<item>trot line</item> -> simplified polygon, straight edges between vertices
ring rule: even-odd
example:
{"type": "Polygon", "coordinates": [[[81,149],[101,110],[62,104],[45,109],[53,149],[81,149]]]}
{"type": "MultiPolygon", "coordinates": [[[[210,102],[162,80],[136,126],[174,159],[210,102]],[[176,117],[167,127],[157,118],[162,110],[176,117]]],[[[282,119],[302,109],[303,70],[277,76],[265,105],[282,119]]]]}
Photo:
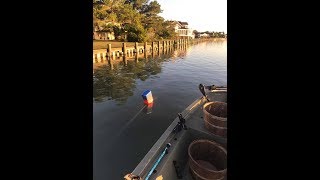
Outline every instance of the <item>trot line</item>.
{"type": "MultiPolygon", "coordinates": [[[[120,136],[125,129],[133,122],[136,118],[143,110],[143,109],[147,107],[147,105],[144,105],[130,120],[122,127],[116,137],[120,136]]],[[[155,101],[157,98],[154,98],[155,101]]]]}

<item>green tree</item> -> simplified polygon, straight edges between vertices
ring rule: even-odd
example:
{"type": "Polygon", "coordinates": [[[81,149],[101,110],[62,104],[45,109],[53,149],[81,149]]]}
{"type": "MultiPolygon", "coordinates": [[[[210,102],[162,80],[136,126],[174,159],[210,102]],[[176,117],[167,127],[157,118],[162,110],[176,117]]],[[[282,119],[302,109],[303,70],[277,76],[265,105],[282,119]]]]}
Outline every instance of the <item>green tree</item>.
{"type": "Polygon", "coordinates": [[[170,39],[175,37],[176,36],[176,32],[175,31],[174,26],[171,22],[167,21],[165,21],[161,23],[157,26],[160,27],[156,30],[156,34],[158,38],[170,39]]]}
{"type": "Polygon", "coordinates": [[[152,1],[148,4],[145,4],[143,5],[141,13],[144,14],[149,17],[151,16],[155,16],[160,13],[162,12],[161,7],[161,5],[155,0],[156,1],[152,1]]]}
{"type": "Polygon", "coordinates": [[[114,34],[117,38],[117,36],[122,36],[120,35],[124,32],[119,26],[115,26],[114,24],[113,29],[114,34]]]}
{"type": "Polygon", "coordinates": [[[158,14],[162,12],[160,4],[156,1],[142,0],[93,0],[93,29],[98,26],[98,29],[107,29],[107,31],[113,31],[116,37],[122,37],[127,34],[127,41],[136,41],[141,42],[146,40],[151,41],[166,38],[164,39],[173,38],[175,35],[174,28],[160,16],[158,14]],[[112,27],[109,26],[110,23],[112,27]]]}
{"type": "Polygon", "coordinates": [[[142,16],[141,21],[144,27],[147,31],[147,40],[150,41],[158,40],[162,39],[171,38],[175,36],[174,28],[172,27],[170,23],[165,21],[162,17],[158,15],[161,11],[162,12],[160,4],[156,1],[150,1],[152,2],[143,5],[141,12],[142,16]]]}
{"type": "Polygon", "coordinates": [[[127,24],[124,26],[124,30],[128,32],[127,36],[127,40],[131,42],[144,42],[146,38],[146,32],[142,25],[140,24],[127,24]]]}
{"type": "Polygon", "coordinates": [[[125,0],[125,3],[128,4],[132,4],[134,9],[139,11],[140,13],[141,9],[142,11],[143,5],[148,4],[146,3],[150,0],[125,0]]]}

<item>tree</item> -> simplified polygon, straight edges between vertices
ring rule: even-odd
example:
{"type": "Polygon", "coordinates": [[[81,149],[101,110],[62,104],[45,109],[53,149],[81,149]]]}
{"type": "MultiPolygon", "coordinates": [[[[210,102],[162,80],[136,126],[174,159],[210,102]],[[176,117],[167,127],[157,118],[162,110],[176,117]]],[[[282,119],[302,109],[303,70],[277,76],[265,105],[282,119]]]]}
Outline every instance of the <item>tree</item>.
{"type": "Polygon", "coordinates": [[[156,0],[149,3],[150,4],[145,4],[143,5],[141,13],[144,14],[149,17],[154,16],[155,16],[160,13],[162,12],[161,7],[161,6],[156,0]]]}
{"type": "Polygon", "coordinates": [[[173,38],[177,35],[175,31],[174,26],[171,22],[167,21],[165,21],[161,23],[162,24],[157,27],[159,27],[156,31],[156,33],[159,39],[160,38],[169,39],[173,38]]]}
{"type": "Polygon", "coordinates": [[[152,40],[150,41],[166,38],[171,38],[175,36],[174,28],[160,16],[158,14],[162,12],[160,4],[156,1],[142,0],[93,0],[93,29],[105,29],[113,31],[116,37],[127,35],[127,40],[132,41],[136,41],[140,42],[148,40],[152,40]],[[111,23],[112,27],[108,26],[111,23]]]}
{"type": "Polygon", "coordinates": [[[104,20],[108,21],[109,19],[107,18],[111,18],[111,21],[116,19],[113,18],[116,16],[112,15],[110,17],[110,14],[114,14],[117,9],[117,8],[121,7],[124,2],[124,0],[93,0],[93,11],[94,17],[98,18],[100,20],[104,20]]]}
{"type": "Polygon", "coordinates": [[[156,1],[151,1],[150,3],[146,4],[143,5],[141,12],[142,16],[141,21],[144,27],[147,31],[148,32],[147,36],[147,40],[152,41],[161,39],[165,38],[171,38],[175,36],[174,28],[170,23],[165,21],[162,17],[158,15],[161,11],[162,12],[160,4],[156,1]]]}
{"type": "Polygon", "coordinates": [[[142,25],[140,24],[126,24],[123,29],[128,32],[127,36],[127,40],[130,42],[144,42],[146,38],[146,32],[142,25]]]}
{"type": "Polygon", "coordinates": [[[141,16],[138,12],[133,9],[132,5],[128,4],[124,4],[124,5],[118,8],[116,12],[117,14],[118,20],[123,23],[131,23],[138,24],[142,22],[140,22],[141,16]]]}
{"type": "Polygon", "coordinates": [[[143,5],[147,4],[148,0],[125,0],[125,3],[128,4],[132,4],[134,9],[140,12],[142,9],[143,5]]]}

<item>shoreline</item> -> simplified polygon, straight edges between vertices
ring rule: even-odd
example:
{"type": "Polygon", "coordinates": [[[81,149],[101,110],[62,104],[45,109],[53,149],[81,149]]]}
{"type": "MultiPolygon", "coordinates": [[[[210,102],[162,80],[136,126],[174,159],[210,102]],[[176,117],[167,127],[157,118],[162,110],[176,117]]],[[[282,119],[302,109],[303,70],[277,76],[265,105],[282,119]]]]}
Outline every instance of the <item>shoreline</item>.
{"type": "Polygon", "coordinates": [[[131,56],[135,54],[157,53],[163,52],[167,49],[169,49],[179,47],[188,46],[205,42],[216,41],[225,41],[228,39],[224,38],[207,38],[205,39],[192,39],[194,40],[186,39],[170,40],[153,42],[149,43],[145,42],[146,43],[140,43],[134,42],[136,43],[129,42],[121,43],[123,42],[118,42],[118,46],[114,47],[111,43],[106,43],[107,47],[102,49],[94,49],[93,52],[93,62],[101,62],[111,60],[119,59],[120,57],[127,56],[131,56]]]}
{"type": "MultiPolygon", "coordinates": [[[[120,41],[102,40],[93,40],[93,50],[104,50],[108,48],[108,44],[112,44],[110,45],[114,48],[122,48],[122,43],[126,43],[127,47],[134,47],[135,43],[136,42],[126,42],[120,41]]],[[[189,40],[190,42],[201,41],[220,40],[227,40],[227,38],[195,38],[197,39],[193,39],[189,40]]],[[[163,40],[159,40],[161,41],[160,42],[167,41],[177,41],[174,39],[165,39],[163,40]]],[[[152,42],[147,42],[148,44],[152,44],[152,42]]],[[[159,42],[159,41],[154,41],[155,43],[159,42]]],[[[138,44],[144,44],[142,43],[144,42],[140,43],[138,44]]]]}

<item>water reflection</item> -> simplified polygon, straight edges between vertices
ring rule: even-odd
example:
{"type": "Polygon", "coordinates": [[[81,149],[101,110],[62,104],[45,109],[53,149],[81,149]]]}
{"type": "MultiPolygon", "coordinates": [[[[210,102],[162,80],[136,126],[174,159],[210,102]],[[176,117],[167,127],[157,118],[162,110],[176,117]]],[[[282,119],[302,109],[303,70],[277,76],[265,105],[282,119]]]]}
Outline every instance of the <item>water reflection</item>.
{"type": "MultiPolygon", "coordinates": [[[[133,92],[136,86],[134,82],[138,79],[144,81],[150,77],[156,75],[161,72],[161,63],[170,59],[181,58],[186,56],[186,46],[182,46],[174,49],[169,48],[163,51],[165,53],[155,52],[138,54],[134,54],[126,56],[121,56],[123,58],[117,59],[110,58],[107,63],[101,63],[94,68],[93,75],[94,75],[93,82],[93,96],[95,102],[101,102],[107,100],[115,100],[120,105],[126,102],[127,98],[133,95],[133,92]]],[[[147,113],[151,112],[151,108],[149,108],[147,113]]]]}
{"type": "Polygon", "coordinates": [[[127,66],[127,56],[123,56],[122,58],[125,66],[127,66]]]}
{"type": "Polygon", "coordinates": [[[151,114],[152,112],[153,107],[153,103],[150,103],[145,106],[147,107],[143,109],[145,109],[145,113],[147,114],[151,114]]]}

